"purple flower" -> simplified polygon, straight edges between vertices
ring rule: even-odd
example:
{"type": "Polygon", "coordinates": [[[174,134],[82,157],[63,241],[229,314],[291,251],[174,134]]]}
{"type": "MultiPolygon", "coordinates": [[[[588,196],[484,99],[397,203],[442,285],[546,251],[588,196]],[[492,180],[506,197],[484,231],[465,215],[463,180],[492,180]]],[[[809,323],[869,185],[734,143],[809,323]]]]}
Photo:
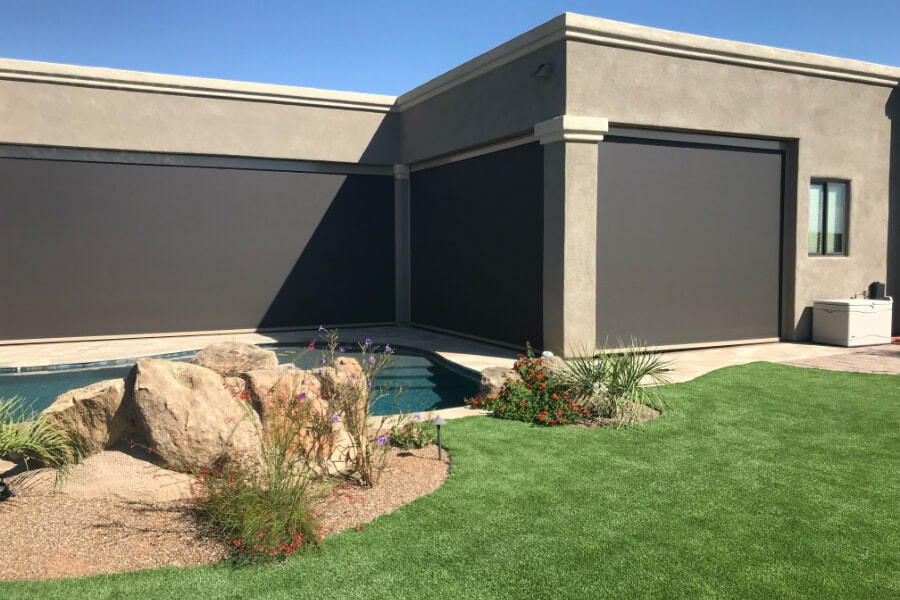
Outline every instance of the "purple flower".
{"type": "Polygon", "coordinates": [[[11,490],[10,491],[10,498],[15,497],[17,496],[16,492],[11,490]]]}
{"type": "Polygon", "coordinates": [[[327,360],[323,357],[322,356],[319,360],[319,364],[320,364],[324,365],[326,361],[327,360]]]}
{"type": "Polygon", "coordinates": [[[323,332],[321,331],[325,331],[325,330],[324,326],[320,324],[318,331],[323,332]]]}
{"type": "Polygon", "coordinates": [[[416,419],[417,421],[421,421],[421,413],[416,413],[416,419]]]}
{"type": "Polygon", "coordinates": [[[345,352],[345,347],[343,346],[339,346],[338,348],[338,352],[343,353],[345,352]]]}
{"type": "Polygon", "coordinates": [[[376,360],[375,356],[370,356],[369,355],[368,362],[373,364],[377,361],[376,360]]]}
{"type": "Polygon", "coordinates": [[[296,399],[301,400],[305,399],[307,395],[306,394],[305,392],[301,392],[295,396],[296,399]]]}
{"type": "Polygon", "coordinates": [[[385,352],[390,353],[394,350],[392,348],[389,344],[385,346],[385,352]]]}
{"type": "Polygon", "coordinates": [[[318,369],[316,372],[317,375],[320,376],[323,374],[323,373],[322,369],[318,369]]]}
{"type": "Polygon", "coordinates": [[[366,347],[367,346],[369,346],[373,343],[372,342],[370,338],[366,338],[364,343],[366,347]]]}
{"type": "Polygon", "coordinates": [[[382,436],[378,437],[376,441],[377,441],[378,445],[382,446],[386,444],[387,442],[387,437],[385,436],[382,436]]]}
{"type": "Polygon", "coordinates": [[[340,420],[339,416],[338,415],[334,415],[332,419],[333,424],[334,423],[338,423],[340,420]]]}

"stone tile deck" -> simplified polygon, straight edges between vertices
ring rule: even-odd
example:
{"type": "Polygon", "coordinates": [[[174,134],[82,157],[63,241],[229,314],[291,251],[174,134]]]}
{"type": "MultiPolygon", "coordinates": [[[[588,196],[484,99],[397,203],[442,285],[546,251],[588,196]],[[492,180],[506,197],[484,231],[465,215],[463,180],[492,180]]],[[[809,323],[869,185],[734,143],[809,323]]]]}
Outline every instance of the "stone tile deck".
{"type": "Polygon", "coordinates": [[[849,352],[833,355],[797,360],[785,361],[788,365],[842,371],[874,373],[900,375],[900,344],[856,348],[849,352]]]}
{"type": "MultiPolygon", "coordinates": [[[[758,361],[776,362],[805,367],[864,372],[900,374],[900,345],[853,348],[791,343],[770,343],[741,346],[668,352],[674,371],[672,381],[687,381],[708,372],[724,367],[758,361]]],[[[239,341],[258,344],[277,343],[308,343],[318,336],[314,329],[290,332],[207,335],[12,345],[0,345],[0,368],[72,364],[124,359],[197,350],[217,341],[239,341]]],[[[507,348],[419,328],[389,327],[350,328],[340,330],[342,340],[350,345],[355,341],[370,338],[377,344],[415,347],[436,353],[445,359],[476,372],[490,366],[510,367],[519,352],[507,348]]],[[[441,411],[445,417],[472,415],[473,411],[464,408],[441,411]]]]}
{"type": "MultiPolygon", "coordinates": [[[[0,367],[28,367],[63,364],[76,364],[135,358],[198,350],[214,342],[235,341],[257,344],[290,343],[306,344],[317,339],[319,333],[313,329],[286,332],[202,335],[126,339],[114,340],[0,345],[0,367]]],[[[434,352],[446,359],[474,371],[480,371],[489,366],[510,366],[517,355],[517,351],[489,344],[419,328],[385,326],[387,327],[348,328],[339,330],[342,340],[350,346],[369,337],[377,345],[409,346],[434,352]]]]}

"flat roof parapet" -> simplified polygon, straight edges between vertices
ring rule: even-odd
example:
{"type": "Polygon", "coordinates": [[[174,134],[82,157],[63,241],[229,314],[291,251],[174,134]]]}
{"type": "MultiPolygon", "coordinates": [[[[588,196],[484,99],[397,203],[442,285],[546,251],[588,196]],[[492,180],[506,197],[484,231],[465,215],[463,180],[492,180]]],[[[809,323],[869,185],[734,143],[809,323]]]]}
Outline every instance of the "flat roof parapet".
{"type": "Polygon", "coordinates": [[[563,40],[575,41],[715,62],[893,87],[900,85],[900,68],[862,61],[671,31],[572,13],[564,13],[494,48],[400,96],[396,101],[399,108],[407,108],[547,45],[563,40]]]}
{"type": "Polygon", "coordinates": [[[396,100],[394,96],[328,90],[282,85],[244,82],[207,78],[161,74],[96,67],[90,67],[0,58],[0,80],[28,81],[96,88],[240,100],[382,112],[390,112],[396,100]]]}

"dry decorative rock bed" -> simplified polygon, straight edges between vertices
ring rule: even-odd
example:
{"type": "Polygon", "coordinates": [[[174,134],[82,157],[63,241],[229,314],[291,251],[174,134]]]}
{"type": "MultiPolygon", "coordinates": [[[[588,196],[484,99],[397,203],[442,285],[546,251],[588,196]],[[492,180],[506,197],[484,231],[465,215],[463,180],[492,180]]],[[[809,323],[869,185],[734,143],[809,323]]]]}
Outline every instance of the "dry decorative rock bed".
{"type": "MultiPolygon", "coordinates": [[[[0,554],[0,579],[54,578],[219,561],[231,553],[233,540],[217,539],[208,527],[201,526],[189,501],[197,497],[203,502],[230,498],[208,492],[212,470],[222,468],[229,482],[246,481],[261,490],[260,473],[291,478],[325,487],[322,499],[308,498],[322,536],[351,528],[363,529],[363,524],[437,488],[447,476],[449,462],[438,460],[436,447],[400,452],[385,445],[386,432],[367,421],[371,395],[368,383],[378,370],[364,370],[355,359],[334,355],[321,367],[309,372],[278,363],[275,353],[246,344],[222,343],[203,349],[189,363],[141,358],[124,380],[109,380],[63,394],[43,413],[51,427],[65,429],[83,460],[60,489],[54,488],[54,470],[29,471],[12,463],[0,464],[0,469],[18,495],[0,506],[0,530],[5,534],[4,552],[0,554]],[[371,446],[387,461],[380,478],[368,469],[371,446]],[[378,484],[363,488],[350,483],[354,481],[378,484]],[[287,459],[272,461],[272,451],[287,459]],[[199,472],[199,481],[187,473],[199,472]]],[[[371,354],[366,366],[377,361],[371,354]]]]}
{"type": "MultiPolygon", "coordinates": [[[[107,451],[87,459],[57,493],[52,490],[53,473],[41,472],[26,482],[21,475],[9,478],[19,495],[0,504],[0,531],[4,531],[4,550],[0,555],[0,580],[64,578],[173,566],[184,566],[217,562],[229,556],[230,546],[227,542],[204,536],[184,498],[171,499],[180,477],[187,477],[157,467],[125,446],[120,450],[107,451]]],[[[391,450],[389,463],[376,487],[367,490],[335,483],[335,493],[326,488],[324,498],[314,506],[325,535],[355,528],[437,489],[449,474],[449,461],[437,461],[436,447],[408,451],[391,450]]],[[[0,473],[12,465],[0,463],[0,473]]]]}

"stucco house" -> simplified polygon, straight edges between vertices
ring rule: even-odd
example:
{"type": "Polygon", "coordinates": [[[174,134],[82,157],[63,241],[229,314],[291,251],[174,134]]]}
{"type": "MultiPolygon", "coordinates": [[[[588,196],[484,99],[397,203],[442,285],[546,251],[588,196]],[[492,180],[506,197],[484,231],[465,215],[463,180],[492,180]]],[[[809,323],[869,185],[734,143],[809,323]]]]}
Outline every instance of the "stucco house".
{"type": "Polygon", "coordinates": [[[655,346],[685,347],[810,338],[813,300],[858,295],[873,281],[885,281],[888,294],[900,294],[900,68],[677,33],[566,13],[398,97],[235,82],[0,59],[0,283],[0,342],[125,337],[179,333],[288,329],[319,325],[406,323],[512,345],[532,343],[561,353],[633,335],[655,346]]]}

